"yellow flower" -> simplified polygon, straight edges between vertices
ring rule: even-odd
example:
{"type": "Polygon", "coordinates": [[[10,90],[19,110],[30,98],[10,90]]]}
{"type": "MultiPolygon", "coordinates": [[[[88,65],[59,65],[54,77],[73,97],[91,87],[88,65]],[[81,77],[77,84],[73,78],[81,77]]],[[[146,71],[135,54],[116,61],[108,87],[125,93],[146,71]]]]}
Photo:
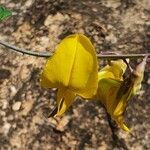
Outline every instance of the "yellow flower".
{"type": "Polygon", "coordinates": [[[98,74],[98,88],[96,98],[99,99],[106,109],[107,111],[110,115],[124,131],[129,131],[129,128],[125,125],[124,120],[124,113],[126,109],[128,101],[130,100],[132,96],[136,94],[136,92],[140,89],[141,85],[141,82],[143,78],[143,75],[146,62],[146,58],[145,58],[142,63],[137,66],[135,70],[131,73],[131,75],[124,80],[121,79],[123,79],[123,75],[125,71],[127,66],[126,65],[123,61],[123,60],[112,61],[111,64],[112,65],[108,65],[101,70],[98,74]]]}
{"type": "Polygon", "coordinates": [[[62,115],[71,104],[76,96],[77,95],[78,95],[84,98],[91,98],[96,93],[98,85],[98,69],[96,53],[94,48],[92,44],[89,39],[85,36],[81,34],[75,34],[69,36],[62,40],[60,44],[57,47],[54,55],[50,58],[48,60],[44,68],[43,72],[41,76],[41,86],[48,88],[58,88],[57,99],[57,107],[58,105],[56,116],[62,115]]]}

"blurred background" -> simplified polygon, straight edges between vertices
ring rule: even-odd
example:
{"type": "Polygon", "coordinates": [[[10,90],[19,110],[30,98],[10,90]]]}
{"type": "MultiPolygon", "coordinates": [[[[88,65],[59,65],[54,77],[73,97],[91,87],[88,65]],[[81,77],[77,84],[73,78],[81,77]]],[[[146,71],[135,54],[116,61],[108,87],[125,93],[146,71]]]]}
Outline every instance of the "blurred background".
{"type": "MultiPolygon", "coordinates": [[[[77,100],[62,117],[52,118],[46,118],[46,115],[55,107],[56,90],[44,89],[39,86],[39,77],[46,60],[45,58],[38,58],[17,53],[0,46],[0,150],[31,150],[57,150],[61,149],[66,150],[72,149],[99,150],[109,150],[113,149],[118,150],[130,150],[134,149],[141,150],[146,150],[150,149],[150,116],[149,112],[150,106],[150,65],[147,64],[141,91],[129,103],[125,116],[126,123],[131,129],[132,133],[126,133],[117,127],[112,120],[113,129],[109,124],[107,116],[105,111],[98,102],[92,101],[85,101],[77,100]]],[[[5,7],[13,12],[13,16],[3,22],[0,22],[0,39],[20,47],[32,50],[53,52],[57,44],[66,36],[73,33],[83,33],[90,38],[98,53],[107,51],[116,52],[120,52],[124,54],[137,53],[146,53],[150,52],[149,48],[150,38],[150,1],[148,0],[59,0],[0,0],[0,5],[5,7]]],[[[133,66],[142,60],[132,60],[133,66]]],[[[103,64],[104,60],[100,60],[100,64],[103,64]]]]}

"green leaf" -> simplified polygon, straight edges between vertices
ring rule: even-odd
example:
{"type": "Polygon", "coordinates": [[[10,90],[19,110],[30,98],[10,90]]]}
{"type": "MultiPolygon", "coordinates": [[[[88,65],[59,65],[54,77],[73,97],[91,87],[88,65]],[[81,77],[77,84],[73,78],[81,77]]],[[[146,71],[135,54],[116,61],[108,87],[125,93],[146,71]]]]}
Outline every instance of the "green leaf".
{"type": "Polygon", "coordinates": [[[3,21],[4,20],[12,15],[11,11],[10,11],[5,8],[1,6],[0,7],[0,21],[3,21]]]}

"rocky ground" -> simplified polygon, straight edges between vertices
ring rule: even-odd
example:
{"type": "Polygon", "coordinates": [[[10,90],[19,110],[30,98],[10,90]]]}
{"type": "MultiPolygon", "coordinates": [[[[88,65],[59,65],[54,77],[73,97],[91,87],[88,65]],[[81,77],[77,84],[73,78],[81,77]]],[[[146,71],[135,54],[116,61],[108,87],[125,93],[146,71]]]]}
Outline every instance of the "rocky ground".
{"type": "MultiPolygon", "coordinates": [[[[105,111],[98,102],[85,101],[77,100],[68,111],[61,117],[47,119],[46,116],[55,106],[55,90],[42,89],[39,84],[39,77],[46,59],[42,58],[37,58],[30,56],[20,54],[10,51],[4,47],[0,47],[0,136],[0,150],[39,150],[57,150],[61,149],[66,150],[70,149],[101,150],[111,149],[118,150],[130,150],[134,149],[141,150],[146,150],[150,149],[150,117],[149,113],[150,105],[150,73],[149,64],[147,64],[144,78],[141,90],[137,96],[133,98],[129,104],[125,117],[127,123],[132,130],[132,132],[128,134],[117,128],[116,124],[112,121],[113,129],[110,125],[105,111]]],[[[150,52],[149,48],[150,26],[150,20],[149,16],[150,10],[150,0],[144,0],[80,0],[24,0],[20,1],[14,0],[0,0],[0,5],[4,6],[12,10],[13,16],[6,21],[0,24],[0,40],[4,40],[17,46],[38,51],[54,51],[55,46],[66,36],[72,33],[84,33],[92,40],[98,52],[105,51],[109,51],[127,53],[146,53],[150,52]],[[105,29],[104,31],[101,26],[105,29]]],[[[132,65],[136,64],[141,60],[133,60],[132,65]]]]}

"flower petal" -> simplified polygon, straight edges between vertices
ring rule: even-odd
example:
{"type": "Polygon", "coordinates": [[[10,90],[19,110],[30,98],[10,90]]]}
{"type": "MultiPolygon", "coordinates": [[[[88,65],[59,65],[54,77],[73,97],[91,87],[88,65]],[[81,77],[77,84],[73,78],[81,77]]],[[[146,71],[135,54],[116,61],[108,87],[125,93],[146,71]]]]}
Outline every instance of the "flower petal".
{"type": "Polygon", "coordinates": [[[102,103],[106,108],[109,114],[112,115],[118,103],[118,100],[116,98],[117,91],[118,91],[121,84],[121,81],[119,81],[112,79],[108,79],[104,78],[100,80],[98,86],[98,90],[97,95],[98,93],[97,97],[102,103]]]}
{"type": "Polygon", "coordinates": [[[124,120],[123,115],[119,116],[118,116],[115,118],[114,119],[120,127],[121,128],[125,131],[128,132],[130,132],[130,130],[126,125],[124,122],[124,120]]]}
{"type": "Polygon", "coordinates": [[[123,75],[127,67],[126,63],[121,59],[115,61],[111,61],[110,63],[111,64],[106,66],[100,71],[103,72],[101,71],[106,71],[108,75],[108,72],[113,74],[113,78],[112,76],[111,78],[119,79],[117,80],[122,80],[123,79],[123,75]]]}
{"type": "MultiPolygon", "coordinates": [[[[99,81],[97,97],[105,107],[107,111],[110,115],[117,123],[123,130],[128,131],[129,131],[128,127],[124,124],[123,114],[126,108],[126,105],[125,105],[121,103],[120,104],[120,99],[116,99],[116,96],[119,89],[121,85],[122,81],[120,81],[113,79],[108,78],[104,78],[99,81]],[[114,113],[114,112],[116,109],[117,106],[119,110],[119,112],[118,113],[114,113]],[[121,107],[119,109],[118,103],[119,103],[121,107]]],[[[122,102],[124,102],[123,100],[122,102]]]]}
{"type": "Polygon", "coordinates": [[[59,44],[54,55],[50,58],[48,60],[42,74],[41,79],[41,84],[43,87],[47,87],[51,88],[54,87],[58,88],[67,87],[67,88],[85,98],[89,98],[93,96],[96,93],[98,80],[98,69],[96,53],[94,48],[89,39],[85,36],[81,34],[75,34],[67,37],[59,44]]]}
{"type": "Polygon", "coordinates": [[[67,89],[58,89],[57,98],[57,104],[58,108],[57,112],[55,116],[61,116],[70,106],[74,100],[76,95],[74,95],[76,94],[72,92],[67,89]]]}

